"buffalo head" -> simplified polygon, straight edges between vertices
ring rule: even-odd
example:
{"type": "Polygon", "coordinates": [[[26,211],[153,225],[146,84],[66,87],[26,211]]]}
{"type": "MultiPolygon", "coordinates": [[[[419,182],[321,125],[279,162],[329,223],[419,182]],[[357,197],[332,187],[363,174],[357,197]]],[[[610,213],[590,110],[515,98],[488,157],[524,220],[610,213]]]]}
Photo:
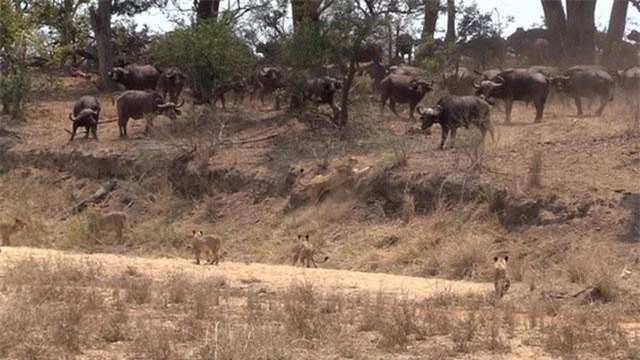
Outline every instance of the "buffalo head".
{"type": "Polygon", "coordinates": [[[504,93],[506,85],[505,84],[504,78],[498,75],[492,80],[485,80],[477,81],[480,79],[474,79],[472,82],[473,87],[476,88],[476,96],[480,96],[483,95],[486,99],[494,97],[500,98],[503,93],[504,93]]]}
{"type": "Polygon", "coordinates": [[[436,123],[440,114],[442,110],[439,104],[434,108],[428,108],[425,110],[422,109],[422,107],[418,107],[417,109],[420,115],[421,125],[421,129],[424,130],[426,134],[431,134],[431,126],[436,123]]]}
{"type": "Polygon", "coordinates": [[[554,87],[560,91],[562,91],[570,87],[571,87],[571,80],[569,76],[559,75],[561,76],[557,76],[551,77],[549,79],[550,85],[554,87]]]}
{"type": "Polygon", "coordinates": [[[432,90],[433,88],[433,83],[432,81],[428,82],[424,80],[420,79],[413,79],[410,83],[409,85],[410,89],[419,94],[419,95],[423,95],[432,90]]]}
{"type": "Polygon", "coordinates": [[[93,109],[87,109],[84,109],[78,113],[78,115],[74,117],[72,113],[69,114],[69,119],[74,122],[81,121],[98,122],[98,120],[99,112],[94,111],[93,109]]]}
{"type": "Polygon", "coordinates": [[[120,80],[128,74],[129,74],[129,70],[125,68],[121,67],[114,67],[112,70],[107,73],[108,77],[112,79],[112,80],[116,82],[120,82],[120,80]]]}
{"type": "Polygon", "coordinates": [[[181,110],[177,110],[184,105],[184,99],[178,104],[171,102],[163,102],[159,101],[156,105],[156,114],[162,114],[168,117],[172,120],[176,120],[177,116],[181,115],[181,110]]]}

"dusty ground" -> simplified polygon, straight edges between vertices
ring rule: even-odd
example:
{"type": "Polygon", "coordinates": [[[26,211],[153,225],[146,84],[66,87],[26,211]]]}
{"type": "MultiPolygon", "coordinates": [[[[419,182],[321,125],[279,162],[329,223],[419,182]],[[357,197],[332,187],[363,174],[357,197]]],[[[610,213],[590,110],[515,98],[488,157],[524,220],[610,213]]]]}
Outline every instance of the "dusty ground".
{"type": "MultiPolygon", "coordinates": [[[[211,277],[222,278],[233,299],[232,306],[210,305],[243,318],[254,293],[267,293],[267,308],[288,303],[287,294],[298,293],[298,284],[312,284],[320,303],[333,293],[348,300],[340,318],[316,314],[309,319],[344,325],[343,330],[330,329],[331,336],[301,335],[289,329],[291,311],[247,325],[257,333],[267,331],[262,321],[278,324],[289,344],[281,354],[259,341],[253,358],[325,358],[538,358],[636,358],[639,278],[634,271],[629,279],[618,280],[624,266],[634,269],[640,232],[640,144],[637,127],[622,93],[606,108],[603,117],[575,117],[574,105],[549,104],[541,124],[533,124],[534,108],[516,104],[511,125],[504,125],[502,112],[494,110],[495,141],[487,140],[480,166],[471,167],[477,161],[474,129],[460,129],[455,150],[437,151],[440,134],[437,126],[431,136],[410,133],[418,122],[378,112],[378,103],[361,96],[345,129],[334,128],[321,116],[308,115],[297,119],[253,101],[227,110],[187,106],[176,123],[159,116],[151,135],[143,136],[144,120],[129,121],[130,139],[120,140],[116,123],[100,125],[97,141],[82,139],[68,143],[69,114],[74,98],[93,93],[101,100],[104,118],[116,118],[110,94],[99,94],[83,80],[63,79],[38,96],[25,123],[7,126],[21,138],[0,137],[0,214],[4,220],[16,215],[28,221],[27,229],[12,236],[13,247],[4,247],[0,257],[5,305],[23,296],[6,272],[24,259],[37,263],[47,258],[66,263],[99,263],[107,289],[119,289],[108,280],[133,268],[154,284],[163,284],[176,274],[207,283],[211,277]],[[353,189],[329,194],[318,206],[309,205],[288,175],[291,168],[305,168],[305,179],[346,154],[354,154],[362,165],[374,166],[353,189]],[[94,193],[102,182],[117,179],[118,188],[103,203],[106,209],[127,211],[131,224],[121,245],[109,233],[98,236],[90,232],[86,216],[69,212],[78,201],[94,193]],[[186,245],[192,228],[222,236],[227,253],[219,266],[196,266],[186,245]],[[306,234],[330,256],[319,270],[289,266],[290,250],[298,234],[306,234]],[[383,307],[408,312],[418,321],[392,325],[385,319],[373,325],[361,322],[372,315],[363,298],[385,295],[395,299],[383,307]],[[513,285],[502,303],[492,299],[492,257],[500,253],[509,253],[513,285]],[[575,294],[586,288],[598,288],[605,294],[593,302],[575,294]],[[390,333],[404,333],[408,338],[389,340],[390,333]],[[531,186],[531,176],[538,175],[539,185],[531,186]],[[411,305],[398,305],[401,298],[411,305]]],[[[81,358],[115,358],[108,353],[127,354],[137,342],[137,334],[112,343],[84,340],[81,358]]],[[[156,305],[164,291],[154,288],[150,301],[131,305],[131,311],[176,320],[156,305]]],[[[192,338],[172,341],[174,358],[201,358],[185,349],[197,348],[192,338]]],[[[0,355],[18,358],[27,350],[0,344],[0,355]]],[[[252,358],[225,342],[231,358],[252,358]]],[[[431,94],[422,103],[428,106],[438,99],[431,94]]],[[[137,358],[161,358],[147,352],[137,358]]],[[[107,296],[105,302],[111,304],[118,296],[107,296]]],[[[210,341],[209,335],[193,336],[210,341]]]]}

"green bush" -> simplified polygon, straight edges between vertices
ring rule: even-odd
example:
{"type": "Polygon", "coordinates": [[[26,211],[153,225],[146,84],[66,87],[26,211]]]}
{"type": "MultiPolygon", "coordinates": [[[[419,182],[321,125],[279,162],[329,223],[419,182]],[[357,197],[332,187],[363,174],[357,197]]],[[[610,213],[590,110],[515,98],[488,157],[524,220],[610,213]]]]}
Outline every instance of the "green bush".
{"type": "Polygon", "coordinates": [[[235,76],[248,74],[255,65],[255,58],[251,50],[234,32],[234,23],[224,19],[215,21],[209,20],[200,22],[194,26],[179,28],[154,42],[151,49],[152,58],[158,66],[165,68],[172,66],[178,66],[189,79],[190,85],[199,100],[207,101],[211,100],[213,90],[220,81],[229,80],[235,76]]]}

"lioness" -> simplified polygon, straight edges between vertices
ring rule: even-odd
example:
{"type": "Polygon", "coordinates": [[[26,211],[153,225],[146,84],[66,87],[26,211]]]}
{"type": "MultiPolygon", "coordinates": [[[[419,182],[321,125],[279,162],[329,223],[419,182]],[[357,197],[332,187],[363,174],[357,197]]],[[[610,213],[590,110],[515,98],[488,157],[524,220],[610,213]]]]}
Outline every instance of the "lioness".
{"type": "Polygon", "coordinates": [[[494,260],[494,279],[495,295],[499,298],[503,298],[504,294],[510,287],[510,282],[507,271],[507,265],[509,257],[505,255],[500,257],[495,255],[494,260]]]}
{"type": "Polygon", "coordinates": [[[357,165],[358,160],[351,156],[348,156],[333,168],[334,169],[330,174],[318,175],[314,177],[307,183],[297,180],[299,184],[309,191],[310,201],[316,204],[325,193],[331,190],[339,187],[353,180],[356,175],[363,173],[369,170],[372,166],[368,166],[362,169],[355,169],[355,165],[357,165]]]}
{"type": "Polygon", "coordinates": [[[94,204],[88,208],[88,214],[90,219],[95,225],[96,234],[107,229],[111,229],[115,231],[119,242],[122,242],[123,231],[127,226],[127,214],[123,212],[119,211],[115,211],[104,214],[102,214],[98,208],[94,204]]]}
{"type": "Polygon", "coordinates": [[[200,265],[200,257],[204,252],[207,256],[207,263],[212,264],[215,262],[216,265],[218,265],[220,255],[219,254],[221,246],[221,239],[213,236],[214,235],[207,235],[205,236],[202,230],[199,231],[193,230],[192,233],[193,236],[191,245],[194,251],[196,259],[196,264],[200,265]]]}
{"type": "MultiPolygon", "coordinates": [[[[304,237],[299,234],[298,237],[299,242],[295,244],[292,250],[293,256],[293,261],[292,265],[295,266],[298,261],[304,266],[309,267],[312,263],[317,269],[317,262],[314,257],[317,254],[321,253],[321,251],[315,248],[309,241],[309,236],[307,233],[304,237]]],[[[328,260],[328,256],[325,254],[321,254],[325,256],[321,262],[325,262],[328,260]]]]}
{"type": "Polygon", "coordinates": [[[10,245],[10,236],[14,233],[22,229],[26,226],[26,223],[22,220],[16,217],[13,223],[0,223],[0,233],[1,237],[0,242],[0,246],[4,245],[6,246],[10,245]]]}

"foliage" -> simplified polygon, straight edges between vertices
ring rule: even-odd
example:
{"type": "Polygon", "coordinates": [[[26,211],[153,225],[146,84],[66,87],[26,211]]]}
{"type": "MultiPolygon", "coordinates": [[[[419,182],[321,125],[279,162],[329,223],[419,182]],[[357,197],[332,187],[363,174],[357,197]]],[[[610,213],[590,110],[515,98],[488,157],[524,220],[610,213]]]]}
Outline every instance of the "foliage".
{"type": "Polygon", "coordinates": [[[416,47],[416,58],[420,59],[421,65],[430,71],[435,72],[442,71],[447,65],[447,61],[450,60],[455,52],[456,48],[455,43],[445,43],[441,41],[428,38],[416,47]]]}
{"type": "Polygon", "coordinates": [[[116,23],[112,28],[112,47],[114,54],[114,65],[119,66],[135,63],[147,63],[149,59],[148,50],[153,38],[147,25],[142,26],[140,30],[136,30],[137,24],[131,19],[116,23]]]}
{"type": "Polygon", "coordinates": [[[25,70],[27,52],[29,43],[34,40],[30,31],[29,20],[22,12],[17,11],[12,7],[10,2],[0,2],[0,102],[2,103],[4,112],[10,113],[15,118],[19,118],[24,115],[22,111],[24,103],[31,87],[31,81],[29,76],[25,70]]]}
{"type": "Polygon", "coordinates": [[[156,64],[163,68],[177,65],[189,78],[191,88],[205,101],[210,101],[214,87],[221,81],[228,80],[237,75],[249,73],[255,64],[255,59],[250,49],[234,32],[234,23],[224,18],[220,20],[210,20],[202,21],[191,27],[182,27],[172,32],[152,43],[151,50],[152,57],[156,64]]]}
{"type": "Polygon", "coordinates": [[[283,51],[281,60],[286,64],[296,69],[305,69],[317,64],[322,64],[330,62],[329,56],[336,54],[335,44],[332,44],[331,40],[327,33],[328,29],[327,25],[322,22],[314,22],[306,21],[296,25],[296,31],[284,41],[283,51]]]}
{"type": "Polygon", "coordinates": [[[504,20],[500,19],[498,11],[494,8],[491,12],[481,12],[476,2],[462,8],[459,13],[461,17],[458,23],[458,36],[460,40],[467,41],[478,38],[486,38],[501,37],[504,29],[515,20],[511,15],[504,20]],[[496,15],[494,18],[494,11],[496,15]]]}

